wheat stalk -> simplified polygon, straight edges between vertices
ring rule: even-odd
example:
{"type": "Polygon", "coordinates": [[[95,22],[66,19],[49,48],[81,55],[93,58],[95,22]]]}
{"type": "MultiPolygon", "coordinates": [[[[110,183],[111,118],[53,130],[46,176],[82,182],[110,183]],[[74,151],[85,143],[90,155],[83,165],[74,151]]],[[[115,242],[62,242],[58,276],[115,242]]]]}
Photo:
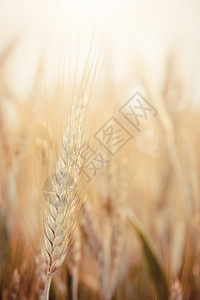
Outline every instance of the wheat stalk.
{"type": "Polygon", "coordinates": [[[98,261],[99,267],[99,271],[100,281],[103,286],[104,276],[104,251],[103,246],[102,239],[99,232],[99,225],[95,217],[95,215],[90,202],[87,198],[86,203],[86,204],[84,208],[84,215],[83,222],[84,228],[89,237],[89,241],[94,251],[98,261]]]}
{"type": "Polygon", "coordinates": [[[82,202],[81,200],[80,189],[81,170],[82,166],[80,160],[81,132],[83,126],[84,116],[86,108],[86,101],[81,101],[80,105],[77,107],[75,103],[72,108],[72,113],[70,126],[67,126],[63,139],[62,149],[56,166],[55,178],[53,185],[52,193],[47,200],[52,202],[48,206],[44,219],[44,236],[43,253],[47,266],[47,277],[44,292],[44,299],[48,299],[50,285],[53,274],[62,264],[65,258],[67,250],[68,250],[72,235],[76,228],[78,218],[80,214],[82,202]]]}
{"type": "Polygon", "coordinates": [[[83,141],[83,128],[87,106],[92,96],[94,86],[98,72],[99,64],[95,63],[95,58],[100,59],[101,48],[98,44],[96,50],[92,56],[90,50],[86,60],[82,78],[78,88],[76,88],[76,70],[72,91],[72,105],[70,118],[63,136],[63,140],[61,152],[55,169],[55,178],[52,193],[49,197],[51,204],[48,205],[44,220],[44,240],[43,253],[48,267],[47,270],[47,278],[44,293],[44,298],[48,300],[50,285],[53,273],[61,266],[64,260],[74,232],[77,228],[82,207],[83,199],[81,195],[83,193],[81,185],[82,174],[82,170],[84,166],[84,162],[81,158],[81,144],[83,141]]]}
{"type": "Polygon", "coordinates": [[[125,175],[125,167],[124,162],[118,166],[117,161],[111,161],[107,172],[108,178],[108,182],[109,192],[106,196],[106,203],[102,204],[101,209],[105,210],[105,214],[98,219],[97,212],[92,207],[89,198],[86,202],[84,213],[84,218],[83,223],[97,258],[99,267],[99,274],[102,292],[104,299],[111,299],[117,283],[118,277],[118,269],[123,247],[123,239],[126,217],[124,207],[126,203],[127,191],[127,179],[125,175]],[[103,235],[101,233],[101,224],[106,222],[107,228],[103,235]],[[106,233],[107,240],[105,238],[105,233],[106,233]]]}
{"type": "Polygon", "coordinates": [[[78,284],[79,266],[81,258],[81,235],[80,228],[75,235],[74,235],[72,244],[70,248],[67,256],[68,260],[68,265],[70,266],[72,274],[72,288],[73,300],[77,300],[78,298],[78,284]]]}
{"type": "Polygon", "coordinates": [[[126,162],[124,162],[120,165],[118,173],[113,173],[113,177],[117,178],[116,186],[112,187],[118,192],[116,198],[112,199],[113,203],[112,222],[111,247],[111,293],[112,295],[116,287],[118,276],[118,272],[124,241],[124,233],[126,220],[125,211],[127,196],[128,185],[127,181],[126,170],[126,162]],[[118,176],[115,175],[118,174],[118,176]]]}
{"type": "Polygon", "coordinates": [[[180,281],[178,278],[176,278],[172,285],[171,294],[170,296],[170,300],[181,300],[183,299],[182,288],[180,281]]]}

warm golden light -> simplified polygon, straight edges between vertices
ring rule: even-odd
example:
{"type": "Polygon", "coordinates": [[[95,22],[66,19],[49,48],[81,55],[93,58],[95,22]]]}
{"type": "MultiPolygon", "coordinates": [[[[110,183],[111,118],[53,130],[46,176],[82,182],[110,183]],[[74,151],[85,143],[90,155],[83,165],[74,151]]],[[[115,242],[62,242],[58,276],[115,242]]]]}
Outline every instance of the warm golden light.
{"type": "Polygon", "coordinates": [[[199,1],[193,0],[115,0],[0,0],[0,299],[87,300],[141,300],[145,299],[180,300],[199,299],[200,291],[200,135],[200,34],[199,1]]]}

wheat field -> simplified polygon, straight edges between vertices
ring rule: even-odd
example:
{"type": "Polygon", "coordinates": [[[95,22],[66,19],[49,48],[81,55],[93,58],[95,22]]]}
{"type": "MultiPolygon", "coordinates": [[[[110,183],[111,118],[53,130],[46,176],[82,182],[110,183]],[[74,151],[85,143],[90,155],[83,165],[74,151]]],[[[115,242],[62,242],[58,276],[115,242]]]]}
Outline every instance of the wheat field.
{"type": "Polygon", "coordinates": [[[193,30],[199,31],[200,27],[197,10],[197,1],[183,1],[183,13],[179,11],[179,1],[174,1],[174,13],[167,1],[150,0],[151,5],[145,2],[121,1],[110,1],[109,10],[105,3],[90,2],[90,10],[81,2],[79,10],[71,4],[65,12],[64,1],[13,1],[10,7],[5,0],[0,3],[0,134],[0,299],[38,300],[84,299],[125,300],[200,300],[200,229],[200,138],[199,50],[200,38],[193,30]],[[114,4],[119,8],[118,14],[113,10],[114,4]],[[163,40],[157,39],[158,31],[163,40]],[[168,16],[172,17],[168,27],[168,16]]]}

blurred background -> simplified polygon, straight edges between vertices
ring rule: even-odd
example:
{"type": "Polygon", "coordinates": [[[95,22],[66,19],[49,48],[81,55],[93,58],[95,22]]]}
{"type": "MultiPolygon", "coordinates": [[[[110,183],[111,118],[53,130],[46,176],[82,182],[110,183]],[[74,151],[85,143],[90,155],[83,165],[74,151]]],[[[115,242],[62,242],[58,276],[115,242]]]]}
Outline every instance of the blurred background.
{"type": "MultiPolygon", "coordinates": [[[[78,38],[83,37],[79,47],[84,48],[83,44],[87,44],[92,34],[97,38],[102,34],[107,35],[110,41],[111,63],[116,83],[129,80],[134,71],[136,63],[141,70],[141,63],[146,65],[145,73],[158,85],[162,84],[168,62],[172,56],[177,69],[179,70],[184,81],[184,93],[188,93],[188,89],[193,91],[192,102],[198,102],[198,85],[193,84],[199,80],[199,61],[198,56],[200,44],[199,28],[200,24],[199,15],[199,1],[176,1],[172,3],[168,1],[122,1],[118,0],[98,1],[66,1],[62,0],[56,1],[10,1],[1,1],[0,18],[1,39],[0,44],[1,53],[5,55],[6,49],[12,51],[7,59],[2,55],[2,64],[1,71],[4,75],[5,84],[20,98],[25,98],[31,89],[37,67],[42,56],[49,61],[44,68],[48,75],[52,77],[52,69],[49,64],[58,64],[59,54],[68,55],[70,39],[77,52],[78,38]],[[67,42],[68,47],[64,47],[67,42]]],[[[65,68],[69,68],[66,63],[65,68]]]]}
{"type": "Polygon", "coordinates": [[[0,0],[0,240],[0,291],[2,299],[41,299],[46,270],[39,250],[42,231],[41,216],[44,210],[42,189],[45,179],[54,172],[55,164],[61,146],[63,130],[70,117],[71,107],[80,85],[83,90],[81,96],[90,98],[86,114],[85,135],[89,138],[93,148],[97,147],[110,162],[88,185],[87,200],[79,232],[76,236],[63,265],[55,274],[50,293],[50,299],[118,299],[200,299],[199,223],[200,219],[199,183],[200,179],[200,123],[199,119],[200,107],[200,20],[199,16],[200,2],[196,0],[168,1],[136,1],[105,0],[101,1],[29,0],[0,0]],[[112,116],[135,137],[123,147],[114,158],[95,140],[94,135],[112,116]],[[148,118],[139,131],[123,118],[119,110],[137,91],[157,112],[157,116],[148,118]]]}

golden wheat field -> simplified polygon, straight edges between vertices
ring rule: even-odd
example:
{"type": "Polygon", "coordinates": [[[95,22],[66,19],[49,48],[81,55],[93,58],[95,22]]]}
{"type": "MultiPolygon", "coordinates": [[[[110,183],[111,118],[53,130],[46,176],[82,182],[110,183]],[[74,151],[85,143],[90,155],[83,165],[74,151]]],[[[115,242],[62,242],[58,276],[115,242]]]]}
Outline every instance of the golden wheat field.
{"type": "Polygon", "coordinates": [[[79,300],[196,300],[200,299],[200,73],[200,5],[198,0],[169,1],[165,0],[120,1],[20,0],[0,0],[0,299],[79,300]]]}

